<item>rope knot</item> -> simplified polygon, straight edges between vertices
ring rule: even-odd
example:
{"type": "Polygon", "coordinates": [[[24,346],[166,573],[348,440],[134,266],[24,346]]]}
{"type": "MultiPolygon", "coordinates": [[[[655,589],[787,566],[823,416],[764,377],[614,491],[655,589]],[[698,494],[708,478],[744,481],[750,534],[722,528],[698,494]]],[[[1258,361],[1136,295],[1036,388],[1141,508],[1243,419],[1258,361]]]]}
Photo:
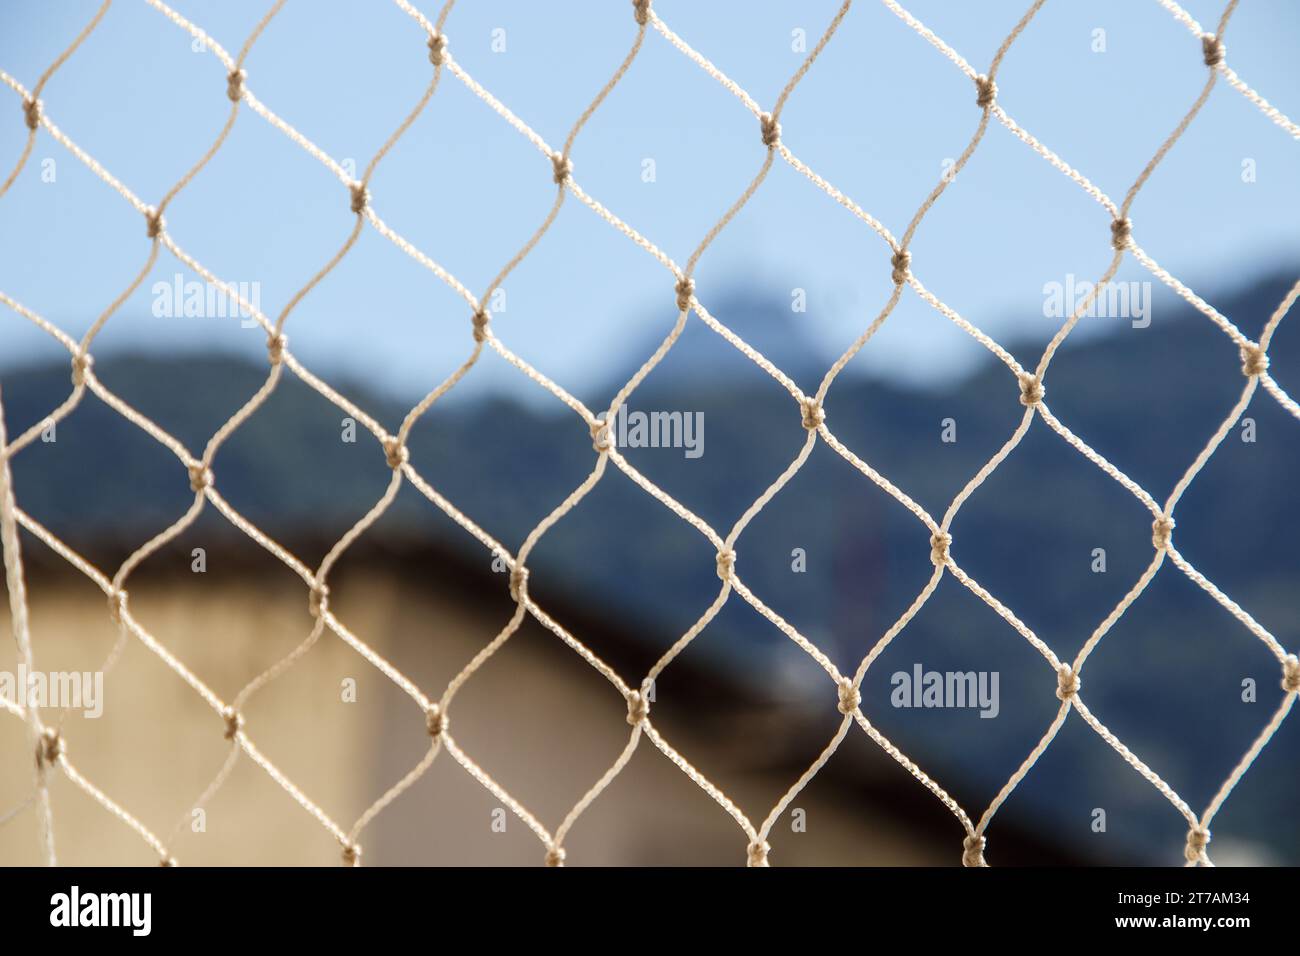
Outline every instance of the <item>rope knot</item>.
{"type": "Polygon", "coordinates": [[[761,138],[764,145],[770,149],[776,146],[780,139],[781,128],[779,123],[770,113],[763,113],[760,117],[761,138]]]}
{"type": "Polygon", "coordinates": [[[648,22],[648,18],[650,5],[650,0],[632,0],[632,5],[634,9],[634,16],[637,23],[643,26],[648,22]]]}
{"type": "Polygon", "coordinates": [[[563,847],[553,846],[548,849],[545,859],[545,866],[555,868],[563,867],[565,863],[566,852],[563,847]]]}
{"type": "Polygon", "coordinates": [[[225,722],[226,729],[223,737],[227,740],[234,740],[244,726],[244,719],[242,715],[231,707],[227,706],[224,710],[222,715],[225,722]]]}
{"type": "Polygon", "coordinates": [[[900,249],[891,257],[892,273],[892,279],[895,285],[901,285],[906,282],[909,276],[911,257],[910,252],[905,249],[900,249]]]}
{"type": "Polygon", "coordinates": [[[163,219],[161,210],[156,210],[150,209],[145,215],[147,226],[147,237],[151,239],[157,239],[163,230],[163,219]]]}
{"type": "Polygon", "coordinates": [[[1021,389],[1020,402],[1027,407],[1034,407],[1041,403],[1044,393],[1044,387],[1038,377],[1026,374],[1020,378],[1021,389]]]}
{"type": "Polygon", "coordinates": [[[733,571],[736,556],[735,551],[729,548],[725,548],[717,552],[716,559],[716,565],[718,577],[726,582],[729,579],[733,571]]]}
{"type": "Polygon", "coordinates": [[[438,703],[432,703],[426,713],[426,725],[428,733],[432,738],[437,739],[445,733],[449,723],[449,719],[446,713],[438,703]]]}
{"type": "Polygon", "coordinates": [[[626,719],[629,725],[636,726],[647,718],[649,710],[649,703],[645,694],[639,691],[629,693],[627,700],[628,710],[626,719]]]}
{"type": "Polygon", "coordinates": [[[814,397],[808,397],[801,402],[802,414],[802,423],[804,428],[810,431],[816,431],[825,421],[825,413],[820,403],[814,397]]]}
{"type": "Polygon", "coordinates": [[[391,437],[383,441],[383,447],[388,465],[394,470],[399,469],[409,461],[409,450],[401,441],[399,437],[391,437]]]}
{"type": "Polygon", "coordinates": [[[952,537],[950,533],[941,530],[932,534],[931,539],[932,550],[931,555],[932,563],[937,566],[945,565],[949,558],[949,553],[952,537]]]}
{"type": "Polygon", "coordinates": [[[25,122],[30,131],[34,131],[39,127],[41,115],[40,106],[39,102],[34,99],[26,99],[23,103],[23,109],[25,117],[25,122]]]}
{"type": "Polygon", "coordinates": [[[227,95],[232,102],[239,102],[242,97],[243,93],[242,85],[246,75],[245,71],[241,69],[237,69],[228,74],[227,95]]]}
{"type": "Polygon", "coordinates": [[[1114,219],[1110,225],[1110,229],[1112,233],[1112,247],[1117,250],[1122,250],[1126,248],[1131,238],[1131,221],[1126,217],[1114,219]]]}
{"type": "Polygon", "coordinates": [[[1221,40],[1213,34],[1203,34],[1201,39],[1204,63],[1207,67],[1214,68],[1221,64],[1224,58],[1224,46],[1221,40]]]}
{"type": "Polygon", "coordinates": [[[1261,375],[1267,370],[1269,363],[1267,354],[1259,344],[1251,344],[1241,349],[1243,374],[1249,378],[1261,375]]]}
{"type": "Polygon", "coordinates": [[[58,731],[53,728],[46,728],[42,730],[37,749],[36,758],[38,766],[43,768],[55,764],[64,753],[64,744],[58,731]]]}
{"type": "Polygon", "coordinates": [[[1058,687],[1056,693],[1057,698],[1062,701],[1066,701],[1074,697],[1078,692],[1082,681],[1069,664],[1062,664],[1058,672],[1058,687]]]}
{"type": "Polygon", "coordinates": [[[562,186],[568,179],[572,171],[572,162],[566,155],[556,153],[551,158],[553,166],[553,180],[555,184],[562,186]]]}
{"type": "Polygon", "coordinates": [[[351,867],[359,867],[362,853],[362,849],[359,845],[353,844],[349,844],[343,847],[342,856],[345,865],[351,867]]]}
{"type": "Polygon", "coordinates": [[[1153,545],[1158,550],[1164,550],[1169,546],[1171,533],[1176,525],[1172,517],[1162,515],[1153,521],[1153,545]]]}
{"type": "Polygon", "coordinates": [[[317,583],[311,589],[309,596],[309,612],[312,617],[318,617],[323,609],[327,608],[328,604],[329,587],[323,583],[317,583]]]}
{"type": "Polygon", "coordinates": [[[983,852],[986,845],[986,840],[982,835],[970,834],[963,839],[963,851],[962,862],[964,867],[979,867],[987,865],[983,857],[983,852]]]}
{"type": "Polygon", "coordinates": [[[487,328],[489,321],[489,315],[486,310],[481,307],[475,311],[472,319],[473,335],[475,342],[480,343],[485,341],[487,334],[487,328]]]}
{"type": "Polygon", "coordinates": [[[127,600],[127,591],[118,589],[108,595],[108,602],[110,617],[113,622],[117,624],[121,623],[127,600]]]}
{"type": "Polygon", "coordinates": [[[1193,826],[1187,833],[1187,840],[1184,855],[1186,860],[1193,863],[1198,861],[1204,856],[1206,848],[1211,840],[1211,835],[1210,831],[1200,826],[1193,826]]]}
{"type": "Polygon", "coordinates": [[[1300,692],[1300,659],[1294,653],[1284,658],[1283,667],[1283,673],[1282,688],[1289,693],[1300,692]]]}
{"type": "Polygon", "coordinates": [[[512,598],[517,601],[521,601],[521,595],[526,597],[526,587],[528,578],[530,573],[529,569],[521,564],[517,564],[512,569],[510,575],[510,593],[512,598]]]}
{"type": "Polygon", "coordinates": [[[352,212],[359,215],[365,212],[369,202],[369,194],[367,186],[364,182],[350,184],[349,189],[351,197],[351,202],[350,207],[352,212]]]}
{"type": "Polygon", "coordinates": [[[188,466],[189,479],[191,490],[197,494],[204,492],[214,482],[211,470],[201,462],[196,462],[188,466]]]}
{"type": "Polygon", "coordinates": [[[437,67],[443,66],[444,61],[444,56],[446,48],[446,36],[440,33],[432,36],[428,39],[429,58],[431,63],[437,67]]]}
{"type": "Polygon", "coordinates": [[[612,446],[612,439],[609,425],[604,421],[597,419],[590,424],[589,430],[592,437],[593,449],[601,454],[609,451],[612,446]]]}
{"type": "Polygon", "coordinates": [[[973,79],[977,88],[977,105],[982,109],[987,109],[993,105],[997,92],[996,83],[986,75],[980,74],[973,79]]]}
{"type": "Polygon", "coordinates": [[[687,311],[690,307],[690,301],[694,294],[695,285],[692,279],[688,277],[683,277],[675,284],[676,300],[679,311],[687,311]]]}
{"type": "Polygon", "coordinates": [[[277,365],[282,362],[284,349],[287,345],[287,336],[282,333],[280,334],[268,336],[267,344],[269,361],[273,365],[277,365]]]}
{"type": "Polygon", "coordinates": [[[840,680],[838,696],[838,709],[841,714],[851,715],[857,710],[861,703],[861,693],[852,680],[848,678],[840,680]]]}
{"type": "Polygon", "coordinates": [[[72,365],[72,381],[74,385],[79,387],[84,384],[86,374],[93,363],[93,357],[88,354],[78,354],[73,356],[72,365]]]}
{"type": "Polygon", "coordinates": [[[769,844],[763,840],[757,840],[748,844],[747,851],[747,858],[748,866],[753,867],[761,867],[768,866],[768,862],[767,858],[771,848],[769,844]]]}

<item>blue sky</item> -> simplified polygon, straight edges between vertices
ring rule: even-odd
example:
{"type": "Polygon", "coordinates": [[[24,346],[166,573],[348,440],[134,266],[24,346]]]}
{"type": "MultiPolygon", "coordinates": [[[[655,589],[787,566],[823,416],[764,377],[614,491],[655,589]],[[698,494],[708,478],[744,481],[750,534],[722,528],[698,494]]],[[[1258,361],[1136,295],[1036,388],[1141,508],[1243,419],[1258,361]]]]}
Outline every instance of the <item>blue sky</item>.
{"type": "MultiPolygon", "coordinates": [[[[1008,55],[999,78],[1000,102],[1017,121],[1118,200],[1194,99],[1205,76],[1198,41],[1153,0],[1049,1],[1008,55]],[[1106,30],[1106,52],[1092,52],[1095,29],[1106,30]]],[[[801,159],[899,233],[980,119],[969,80],[880,3],[861,0],[787,105],[783,139],[801,159]]],[[[995,122],[973,159],[923,223],[912,246],[914,270],[937,295],[1000,340],[1045,343],[1059,322],[1043,317],[1043,284],[1099,276],[1110,258],[1107,214],[1078,188],[995,122]]],[[[574,145],[574,174],[583,187],[682,263],[763,161],[757,125],[741,104],[652,30],[640,58],[574,145]],[[643,182],[644,160],[655,161],[655,182],[643,182]]],[[[1300,146],[1223,83],[1139,197],[1132,214],[1136,239],[1162,264],[1207,298],[1300,254],[1300,146]],[[1242,182],[1244,159],[1254,160],[1256,181],[1242,182]]],[[[218,133],[228,107],[223,66],[143,0],[118,0],[99,29],[53,79],[43,97],[52,120],[146,201],[154,202],[199,158],[218,133]]],[[[447,73],[432,101],[373,178],[373,201],[378,215],[479,293],[542,220],[554,195],[549,162],[447,73]]],[[[506,307],[494,327],[510,347],[583,398],[641,357],[676,318],[671,275],[570,196],[553,230],[506,283],[506,307]]],[[[228,282],[258,282],[262,309],[272,315],[333,254],[353,225],[346,191],[323,166],[247,109],[220,154],[169,208],[168,228],[180,244],[228,282]]],[[[418,99],[431,73],[420,28],[393,4],[290,1],[251,52],[247,83],[260,99],[337,159],[365,163],[418,99]]],[[[696,291],[707,305],[749,290],[787,310],[793,288],[806,289],[807,312],[788,312],[789,334],[832,359],[875,315],[890,293],[888,250],[879,237],[782,163],[700,262],[696,291]]],[[[466,357],[472,341],[465,302],[370,229],[346,260],[292,315],[287,328],[295,353],[324,375],[360,378],[404,396],[430,387],[466,357]]],[[[79,335],[143,265],[149,249],[141,217],[43,132],[32,161],[0,206],[0,289],[79,335]],[[54,182],[42,181],[42,160],[54,159],[54,182]]],[[[624,0],[543,3],[461,0],[445,27],[462,66],[555,146],[628,50],[636,25],[624,0]]],[[[767,106],[799,64],[791,31],[818,36],[838,6],[829,0],[729,2],[654,1],[663,20],[767,106]]],[[[154,317],[154,283],[194,278],[167,255],[100,336],[94,351],[219,349],[265,360],[263,336],[228,319],[154,317]]],[[[934,381],[983,357],[983,349],[910,293],[851,369],[914,382],[934,381]]],[[[1300,6],[1278,0],[1242,4],[1225,37],[1229,64],[1289,116],[1300,116],[1300,6]]],[[[29,86],[93,13],[93,2],[8,3],[0,13],[0,66],[29,86]]],[[[910,0],[905,6],[982,70],[1027,4],[910,0]]],[[[268,4],[177,0],[175,6],[234,52],[268,4]]],[[[6,310],[0,317],[0,363],[60,357],[59,346],[6,310]]],[[[456,390],[465,397],[500,390],[554,401],[494,356],[456,390]]],[[[2,89],[0,153],[8,170],[26,134],[17,97],[2,89]]],[[[1188,12],[1212,27],[1221,5],[1188,0],[1188,12]]],[[[1129,258],[1119,279],[1151,279],[1129,258]]]]}

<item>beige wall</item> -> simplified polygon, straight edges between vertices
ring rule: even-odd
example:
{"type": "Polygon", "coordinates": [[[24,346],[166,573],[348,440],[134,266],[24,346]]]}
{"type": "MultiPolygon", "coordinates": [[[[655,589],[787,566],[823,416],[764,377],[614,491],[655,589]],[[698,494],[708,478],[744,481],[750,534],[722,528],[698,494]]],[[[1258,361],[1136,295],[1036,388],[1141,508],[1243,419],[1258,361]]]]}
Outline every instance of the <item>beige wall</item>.
{"type": "MultiPolygon", "coordinates": [[[[182,864],[338,865],[340,849],[331,836],[258,767],[244,757],[208,807],[206,833],[192,833],[188,811],[229,753],[221,719],[134,638],[106,680],[105,715],[96,721],[74,715],[64,729],[70,758],[83,774],[162,836],[182,864]]],[[[529,624],[471,679],[452,707],[451,730],[457,742],[551,829],[613,761],[629,737],[623,700],[604,679],[537,624],[529,624]]],[[[328,632],[307,656],[248,703],[245,728],[258,747],[345,829],[424,754],[428,741],[419,707],[339,639],[328,632]],[[342,683],[355,678],[359,700],[342,702],[342,683]]],[[[310,626],[302,584],[286,574],[284,580],[184,577],[133,583],[130,599],[135,616],[225,700],[304,638],[310,626]]],[[[630,765],[578,823],[566,842],[570,864],[743,864],[747,840],[732,819],[644,738],[630,765]]],[[[539,864],[545,849],[522,822],[509,813],[504,834],[491,828],[498,801],[444,752],[420,782],[383,813],[361,836],[366,864],[539,864]]],[[[335,589],[334,606],[342,621],[434,696],[510,616],[507,600],[483,606],[362,570],[335,589]]],[[[878,808],[849,799],[835,781],[818,779],[795,803],[806,812],[807,832],[793,833],[787,817],[773,830],[773,864],[953,864],[960,855],[960,830],[951,818],[935,832],[900,827],[878,808]]],[[[660,684],[654,716],[663,733],[757,821],[798,773],[763,771],[762,722],[696,720],[689,700],[673,699],[671,668],[660,684]]],[[[116,637],[101,593],[86,581],[44,579],[32,582],[31,619],[37,667],[42,670],[97,670],[116,637]]],[[[75,864],[154,864],[154,854],[135,834],[62,778],[51,787],[60,862],[75,864]]],[[[0,815],[23,802],[32,788],[23,724],[0,713],[0,815]]],[[[29,808],[0,828],[0,864],[40,863],[35,812],[29,808]]],[[[835,759],[860,759],[875,747],[855,731],[835,759]]],[[[0,628],[0,669],[17,669],[7,618],[0,628]]]]}

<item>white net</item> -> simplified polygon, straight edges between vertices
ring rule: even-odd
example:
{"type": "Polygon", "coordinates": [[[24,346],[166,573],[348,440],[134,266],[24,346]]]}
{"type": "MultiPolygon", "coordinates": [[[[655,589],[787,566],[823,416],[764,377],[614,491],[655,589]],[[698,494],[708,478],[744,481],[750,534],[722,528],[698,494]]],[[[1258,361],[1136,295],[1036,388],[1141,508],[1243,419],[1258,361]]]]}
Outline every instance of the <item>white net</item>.
{"type": "MultiPolygon", "coordinates": [[[[1017,123],[998,103],[996,78],[1004,56],[1045,2],[1037,0],[1013,27],[983,73],[893,0],[884,5],[971,79],[979,126],[947,175],[942,177],[898,236],[798,158],[785,143],[780,120],[788,98],[851,12],[847,0],[767,109],[674,31],[645,0],[631,3],[627,55],[556,149],[464,70],[443,31],[453,0],[432,21],[407,0],[393,0],[411,19],[412,40],[426,43],[432,77],[416,105],[354,180],[344,167],[257,98],[243,68],[253,47],[285,1],[275,2],[235,54],[160,0],[145,0],[189,41],[200,41],[221,65],[225,77],[214,77],[213,109],[225,94],[230,112],[217,138],[184,177],[152,204],[138,196],[55,124],[59,108],[40,99],[49,79],[99,25],[111,4],[108,0],[30,89],[1,69],[0,77],[18,96],[29,133],[20,158],[0,188],[3,197],[27,164],[39,135],[55,140],[142,215],[151,250],[146,264],[80,340],[0,290],[0,301],[60,342],[71,356],[73,390],[44,420],[6,440],[0,414],[0,511],[12,624],[22,664],[35,667],[41,647],[31,640],[17,528],[23,528],[102,589],[120,637],[106,670],[132,638],[149,650],[209,705],[230,744],[226,763],[193,805],[201,808],[218,792],[241,756],[258,765],[339,844],[345,862],[359,865],[365,828],[440,758],[454,760],[536,834],[548,865],[564,864],[566,836],[647,739],[736,821],[750,865],[767,865],[771,828],[851,733],[865,733],[950,811],[963,828],[963,864],[983,867],[987,832],[995,814],[1044,753],[1073,711],[1185,818],[1188,865],[1209,864],[1210,826],[1221,807],[1289,714],[1300,691],[1300,663],[1270,632],[1193,566],[1174,544],[1175,506],[1260,390],[1298,419],[1300,408],[1268,371],[1269,339],[1300,293],[1297,281],[1254,340],[1158,264],[1138,243],[1128,215],[1135,198],[1222,80],[1298,141],[1300,128],[1251,88],[1226,62],[1222,38],[1238,3],[1230,2],[1211,32],[1171,0],[1158,1],[1192,36],[1207,69],[1204,87],[1118,203],[1017,123]],[[908,252],[924,218],[981,143],[994,120],[1085,191],[1110,217],[1111,263],[1083,302],[1058,330],[1035,365],[1027,366],[924,286],[908,252]],[[1284,693],[1275,711],[1210,801],[1199,813],[1088,708],[1080,679],[1089,656],[1168,561],[1217,602],[1276,656],[1284,693]],[[1083,441],[1053,414],[1044,396],[1049,365],[1101,289],[1116,275],[1127,253],[1222,331],[1241,352],[1241,396],[1162,502],[1083,441]],[[949,530],[960,507],[1015,450],[1031,427],[1048,427],[1140,502],[1152,515],[1153,554],[1147,568],[1071,659],[1065,660],[963,568],[949,530]],[[1048,666],[1060,707],[1035,746],[982,813],[971,813],[869,721],[859,689],[869,668],[924,606],[948,573],[1025,638],[1048,666]],[[884,240],[892,268],[893,294],[808,395],[791,378],[710,313],[692,278],[703,254],[757,191],[777,162],[785,162],[884,240]],[[748,587],[738,571],[741,533],[799,472],[819,440],[914,515],[927,539],[934,571],[921,591],[851,673],[842,672],[823,651],[748,587]],[[1024,413],[1010,437],[936,518],[836,437],[822,410],[829,390],[845,366],[867,344],[909,290],[981,344],[1013,374],[1024,413]],[[762,164],[744,191],[681,264],[579,186],[569,158],[584,126],[650,43],[666,43],[724,87],[754,116],[762,164]],[[837,732],[763,817],[751,817],[675,748],[656,726],[650,708],[656,680],[734,596],[749,604],[826,671],[826,705],[842,714],[837,732]],[[533,599],[528,589],[529,557],[548,530],[590,493],[612,466],[707,539],[715,550],[720,589],[712,603],[643,676],[620,675],[533,599]],[[670,333],[602,411],[594,411],[509,348],[492,324],[486,302],[547,232],[571,196],[656,260],[672,277],[679,315],[670,333]],[[784,387],[792,399],[788,427],[804,427],[806,440],[781,475],[724,530],[715,529],[631,465],[605,426],[675,345],[693,315],[784,387]],[[464,85],[545,156],[556,197],[542,223],[480,296],[386,224],[368,187],[375,170],[448,79],[464,85]],[[497,634],[443,689],[422,689],[351,630],[329,605],[329,576],[340,558],[387,510],[406,482],[509,567],[514,611],[497,634]],[[355,223],[345,243],[272,319],[183,248],[165,220],[168,206],[221,150],[240,114],[249,111],[273,126],[340,179],[355,223]],[[285,328],[296,307],[347,255],[368,225],[455,291],[466,302],[468,358],[415,406],[392,431],[307,368],[289,347],[285,328]],[[458,744],[454,730],[455,696],[530,616],[564,642],[626,700],[629,730],[624,750],[560,820],[543,822],[458,744]],[[590,429],[595,459],[590,474],[512,550],[488,533],[422,476],[406,450],[411,430],[478,362],[489,348],[575,413],[590,429]],[[269,337],[266,380],[197,453],[104,386],[92,366],[92,347],[107,323],[145,279],[164,251],[247,308],[269,337]],[[140,564],[185,532],[210,507],[299,576],[307,592],[311,632],[291,653],[227,699],[134,617],[127,587],[140,564]],[[242,715],[250,698],[294,665],[328,630],[404,692],[430,737],[423,758],[352,823],[339,822],[260,750],[242,715]],[[370,431],[392,476],[380,500],[312,568],[234,509],[220,492],[221,448],[267,401],[289,373],[370,431]],[[141,544],[116,570],[100,570],[23,510],[11,487],[8,460],[32,444],[46,427],[74,414],[88,392],[171,451],[187,472],[194,502],[170,527],[141,544]]],[[[75,744],[36,708],[0,699],[12,716],[26,722],[35,759],[34,787],[47,859],[57,859],[49,789],[59,778],[77,787],[138,834],[168,866],[177,861],[155,830],[77,771],[75,744]]]]}

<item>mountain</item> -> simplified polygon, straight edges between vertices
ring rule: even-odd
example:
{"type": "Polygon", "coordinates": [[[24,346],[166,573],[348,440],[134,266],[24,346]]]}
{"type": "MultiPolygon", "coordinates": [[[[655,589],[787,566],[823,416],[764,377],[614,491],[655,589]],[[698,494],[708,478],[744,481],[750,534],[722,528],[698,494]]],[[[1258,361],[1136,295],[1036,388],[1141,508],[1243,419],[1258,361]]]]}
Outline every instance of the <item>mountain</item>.
{"type": "MultiPolygon", "coordinates": [[[[707,305],[712,316],[800,383],[818,383],[835,357],[826,355],[811,339],[802,313],[793,312],[790,300],[783,300],[779,294],[767,294],[749,289],[736,289],[711,298],[707,305]]],[[[687,388],[724,379],[733,385],[748,378],[752,370],[732,345],[692,315],[679,341],[657,371],[656,378],[670,378],[676,383],[687,388]]],[[[657,328],[656,332],[645,337],[630,354],[649,358],[660,345],[669,328],[660,322],[640,323],[636,327],[657,328]]],[[[628,379],[634,369],[621,369],[606,382],[603,394],[613,395],[628,379]]]]}
{"type": "MultiPolygon", "coordinates": [[[[1280,668],[1259,641],[1169,562],[1087,661],[1082,692],[1093,711],[1197,808],[1204,806],[1277,705],[1280,668]],[[1243,701],[1243,680],[1256,682],[1259,702],[1243,701]]],[[[954,559],[1067,660],[1135,582],[1152,558],[1151,515],[1127,492],[1037,419],[1020,445],[962,507],[952,525],[954,559]]],[[[1056,712],[1055,678],[1036,651],[977,598],[950,577],[872,667],[863,686],[867,712],[882,730],[925,764],[943,765],[963,806],[983,806],[1031,749],[1056,712]],[[1001,699],[996,720],[970,710],[892,708],[893,674],[929,669],[998,672],[1001,699]]],[[[821,441],[802,470],[749,524],[737,542],[737,572],[754,592],[827,652],[842,670],[851,670],[914,599],[931,574],[928,530],[821,441]]],[[[1228,413],[1245,384],[1236,347],[1205,318],[1171,296],[1154,302],[1151,326],[1071,339],[1048,371],[1045,400],[1054,415],[1162,503],[1228,413]]],[[[612,467],[586,499],[543,537],[530,561],[533,593],[559,595],[629,621],[646,668],[707,609],[719,591],[712,545],[612,467]]],[[[1292,649],[1300,643],[1295,614],[1295,477],[1300,471],[1300,424],[1261,391],[1177,505],[1174,540],[1183,555],[1292,649]]],[[[702,455],[671,447],[624,449],[633,465],[724,535],[798,453],[805,437],[796,403],[771,379],[718,374],[735,350],[692,318],[692,330],[628,403],[631,410],[699,416],[702,455]]],[[[288,374],[269,402],[229,438],[213,464],[218,488],[236,509],[280,540],[335,540],[379,498],[391,476],[377,443],[362,430],[348,443],[342,413],[288,374]]],[[[37,442],[13,461],[18,499],[27,511],[78,547],[124,555],[179,516],[192,500],[184,469],[170,452],[90,395],[48,443],[37,442]]],[[[587,476],[596,462],[585,425],[566,410],[549,415],[496,399],[467,406],[434,406],[410,436],[411,461],[439,491],[511,549],[587,476]]],[[[991,362],[968,378],[937,390],[910,390],[847,375],[826,399],[827,424],[841,441],[938,518],[1019,423],[1018,384],[1003,365],[991,362]],[[957,441],[942,440],[950,419],[957,441]]],[[[1159,794],[1074,716],[1014,797],[1082,852],[1169,862],[1186,826],[1159,794]],[[1089,825],[1098,807],[1109,811],[1108,849],[1089,825]]],[[[164,358],[101,357],[96,367],[102,381],[196,451],[263,382],[267,369],[220,356],[164,358]]],[[[776,628],[734,596],[685,654],[743,677],[791,707],[825,711],[826,676],[776,628]]],[[[1286,725],[1224,809],[1221,824],[1258,852],[1300,853],[1293,766],[1300,730],[1286,725]]],[[[719,307],[720,318],[805,383],[817,382],[825,362],[807,343],[789,339],[785,303],[769,305],[738,295],[719,307]]],[[[371,535],[434,540],[486,564],[491,555],[409,487],[371,535]]],[[[37,422],[68,395],[67,367],[7,369],[1,383],[10,434],[37,422]]],[[[1255,337],[1295,277],[1265,277],[1215,303],[1249,335],[1255,337]]],[[[1300,391],[1300,316],[1282,322],[1269,353],[1276,378],[1300,391]]],[[[340,390],[394,431],[407,409],[345,382],[340,390]]],[[[1032,367],[1051,329],[1011,350],[1032,367]]],[[[198,535],[239,535],[210,508],[198,535]]]]}

